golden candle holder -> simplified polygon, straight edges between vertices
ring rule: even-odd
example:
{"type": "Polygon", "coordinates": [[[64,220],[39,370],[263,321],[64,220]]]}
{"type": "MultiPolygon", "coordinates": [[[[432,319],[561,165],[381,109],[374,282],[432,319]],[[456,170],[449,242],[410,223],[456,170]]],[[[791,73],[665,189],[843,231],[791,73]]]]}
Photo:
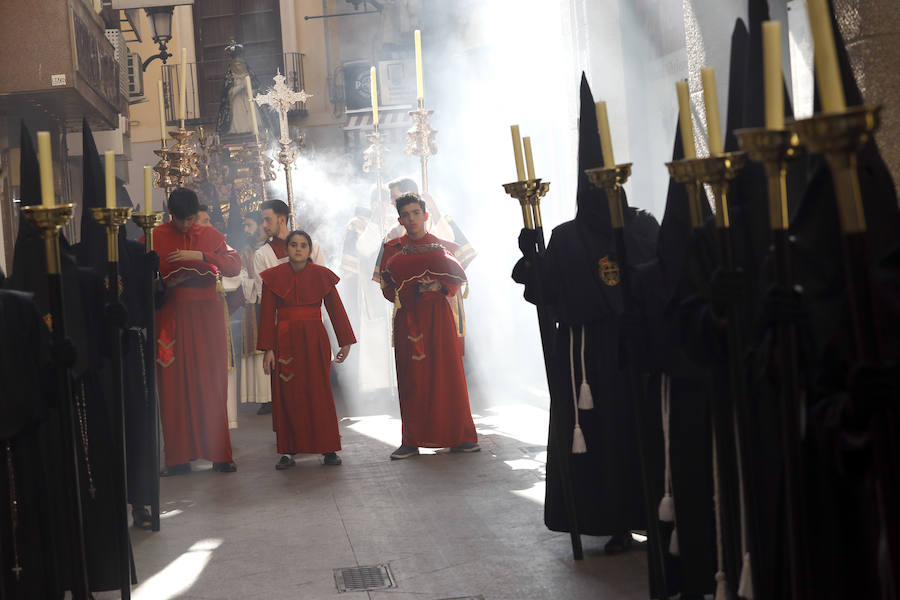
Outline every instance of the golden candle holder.
{"type": "Polygon", "coordinates": [[[632,163],[624,163],[609,167],[601,167],[584,170],[592,184],[606,192],[608,200],[612,227],[621,230],[624,226],[624,218],[620,193],[621,188],[630,176],[632,163]]]}
{"type": "Polygon", "coordinates": [[[712,188],[716,207],[715,216],[717,227],[725,229],[730,228],[730,221],[728,205],[728,188],[730,181],[734,179],[746,163],[746,155],[741,152],[730,152],[698,159],[691,160],[695,178],[702,183],[709,184],[712,188]]]}
{"type": "Polygon", "coordinates": [[[768,187],[770,227],[773,231],[788,229],[788,216],[786,178],[788,161],[799,153],[799,139],[796,133],[786,130],[774,130],[761,128],[735,130],[742,149],[746,152],[750,159],[763,164],[767,173],[768,187]]]}
{"type": "Polygon", "coordinates": [[[842,231],[846,233],[857,233],[866,231],[866,224],[857,170],[857,153],[873,136],[880,124],[880,106],[862,106],[849,108],[843,113],[819,114],[807,119],[795,121],[789,125],[791,131],[797,134],[800,144],[811,152],[824,154],[831,170],[835,188],[842,231]]]}
{"type": "Polygon", "coordinates": [[[518,200],[522,211],[524,227],[530,229],[542,228],[542,219],[540,209],[540,201],[548,192],[550,183],[538,179],[533,179],[503,184],[504,189],[507,194],[518,200]]]}
{"type": "Polygon", "coordinates": [[[702,204],[705,200],[701,200],[701,190],[703,183],[696,174],[700,168],[693,163],[701,159],[693,159],[682,159],[666,163],[670,175],[676,182],[684,185],[688,194],[689,214],[692,228],[695,229],[702,227],[705,218],[702,208],[702,204]]]}
{"type": "Polygon", "coordinates": [[[153,251],[153,229],[162,222],[162,212],[133,212],[130,218],[144,231],[145,245],[145,249],[147,253],[153,251]]]}
{"type": "Polygon", "coordinates": [[[60,228],[68,224],[74,213],[74,204],[69,203],[50,206],[36,205],[22,206],[20,210],[24,217],[31,223],[42,230],[46,250],[47,272],[52,275],[57,275],[61,273],[58,239],[58,235],[60,228]]]}
{"type": "Polygon", "coordinates": [[[428,193],[427,158],[437,153],[437,147],[434,140],[437,131],[431,127],[428,121],[433,112],[424,108],[424,100],[419,98],[417,109],[409,112],[415,121],[413,126],[407,131],[407,144],[404,153],[409,156],[419,156],[421,162],[422,184],[422,193],[428,193]]]}
{"type": "Polygon", "coordinates": [[[108,262],[115,263],[119,262],[118,247],[118,233],[119,227],[125,224],[131,215],[132,211],[132,207],[116,207],[112,208],[104,207],[92,207],[91,212],[93,217],[97,222],[106,227],[107,237],[108,262]]]}

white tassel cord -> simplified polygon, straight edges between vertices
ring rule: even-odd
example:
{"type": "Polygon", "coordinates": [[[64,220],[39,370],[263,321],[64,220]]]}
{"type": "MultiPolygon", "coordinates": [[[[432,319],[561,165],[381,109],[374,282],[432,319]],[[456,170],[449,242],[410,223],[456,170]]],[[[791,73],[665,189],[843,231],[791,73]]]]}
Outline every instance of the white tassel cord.
{"type": "Polygon", "coordinates": [[[583,454],[587,451],[585,438],[579,424],[579,409],[575,383],[574,362],[574,329],[570,327],[570,338],[569,349],[571,385],[574,405],[574,419],[575,423],[573,433],[572,454],[583,454]]]}
{"type": "MultiPolygon", "coordinates": [[[[740,457],[737,462],[738,471],[740,502],[739,506],[740,510],[741,546],[743,557],[742,569],[739,580],[738,596],[746,600],[753,600],[752,571],[751,567],[750,554],[747,548],[748,533],[747,532],[747,520],[744,491],[745,493],[744,476],[740,457]]],[[[737,423],[737,414],[733,413],[733,423],[737,456],[741,457],[740,450],[742,442],[739,435],[737,423]]]]}
{"type": "Polygon", "coordinates": [[[662,426],[664,437],[665,469],[664,480],[664,495],[659,504],[658,511],[658,517],[661,522],[675,522],[675,510],[674,499],[672,495],[670,452],[670,389],[671,381],[667,374],[662,374],[660,394],[661,398],[661,406],[662,426]]]}
{"type": "Polygon", "coordinates": [[[727,600],[727,584],[726,575],[724,571],[723,546],[721,518],[720,493],[720,480],[719,476],[717,454],[715,430],[713,428],[712,437],[712,459],[714,491],[714,508],[715,518],[717,571],[715,575],[716,585],[715,600],[727,600]]]}
{"type": "Polygon", "coordinates": [[[587,381],[586,376],[585,351],[585,339],[586,335],[585,326],[582,324],[581,333],[581,350],[580,354],[581,362],[581,383],[578,395],[577,407],[583,410],[590,410],[594,408],[594,403],[590,387],[587,381]]]}
{"type": "Polygon", "coordinates": [[[678,531],[677,526],[673,530],[670,539],[669,549],[669,553],[673,556],[680,556],[680,551],[678,539],[678,531]]]}

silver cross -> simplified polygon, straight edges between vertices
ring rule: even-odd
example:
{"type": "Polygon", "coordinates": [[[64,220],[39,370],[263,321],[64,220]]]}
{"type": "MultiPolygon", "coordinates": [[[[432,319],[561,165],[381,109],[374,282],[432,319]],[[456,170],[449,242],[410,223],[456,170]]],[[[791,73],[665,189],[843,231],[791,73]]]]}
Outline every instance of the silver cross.
{"type": "Polygon", "coordinates": [[[306,93],[304,89],[297,93],[285,85],[285,76],[281,74],[279,69],[277,73],[273,78],[275,85],[266,94],[257,94],[254,101],[260,106],[267,105],[273,108],[279,115],[280,137],[280,142],[284,147],[291,143],[288,128],[287,114],[290,106],[296,102],[306,102],[312,95],[306,93]]]}

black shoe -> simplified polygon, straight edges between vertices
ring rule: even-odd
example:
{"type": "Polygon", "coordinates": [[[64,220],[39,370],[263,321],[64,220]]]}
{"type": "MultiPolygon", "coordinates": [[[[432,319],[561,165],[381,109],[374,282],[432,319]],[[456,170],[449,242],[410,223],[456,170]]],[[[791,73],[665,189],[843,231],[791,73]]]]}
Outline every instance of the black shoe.
{"type": "Polygon", "coordinates": [[[257,415],[263,415],[272,413],[272,402],[262,403],[257,411],[257,415]]]}
{"type": "Polygon", "coordinates": [[[190,462],[181,464],[166,466],[160,471],[160,477],[166,477],[190,473],[191,469],[190,462]]]}
{"type": "Polygon", "coordinates": [[[323,453],[323,462],[325,465],[334,466],[342,464],[342,460],[335,452],[323,453]]]}
{"type": "Polygon", "coordinates": [[[137,507],[132,510],[133,518],[133,527],[138,529],[147,530],[152,530],[153,521],[150,512],[144,507],[137,507]]]}
{"type": "Polygon", "coordinates": [[[284,470],[295,466],[296,464],[295,460],[290,456],[286,455],[282,455],[275,467],[277,471],[278,470],[284,470]]]}
{"type": "Polygon", "coordinates": [[[399,460],[407,458],[414,456],[419,455],[419,451],[418,447],[402,445],[394,451],[390,456],[391,460],[399,460]]]}
{"type": "Polygon", "coordinates": [[[457,446],[450,448],[450,453],[470,453],[479,452],[481,449],[477,442],[465,442],[457,446]]]}
{"type": "Polygon", "coordinates": [[[618,554],[627,551],[631,544],[631,540],[632,540],[630,532],[624,532],[626,533],[613,535],[604,546],[604,552],[609,555],[618,554]]]}
{"type": "Polygon", "coordinates": [[[213,462],[212,470],[216,472],[224,472],[228,473],[237,471],[236,463],[232,462],[213,462]]]}

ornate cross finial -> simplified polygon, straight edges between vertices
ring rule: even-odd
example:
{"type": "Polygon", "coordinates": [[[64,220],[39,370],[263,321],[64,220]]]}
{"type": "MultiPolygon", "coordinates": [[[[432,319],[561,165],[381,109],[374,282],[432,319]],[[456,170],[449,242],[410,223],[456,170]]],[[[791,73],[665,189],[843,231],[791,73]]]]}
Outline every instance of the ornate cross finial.
{"type": "Polygon", "coordinates": [[[277,73],[273,78],[275,84],[266,94],[257,94],[254,101],[260,106],[267,105],[272,107],[279,114],[280,136],[280,142],[285,145],[291,142],[288,130],[287,113],[291,105],[296,102],[306,102],[312,95],[307,93],[303,90],[296,92],[288,87],[285,83],[286,77],[281,74],[279,69],[277,73]]]}

